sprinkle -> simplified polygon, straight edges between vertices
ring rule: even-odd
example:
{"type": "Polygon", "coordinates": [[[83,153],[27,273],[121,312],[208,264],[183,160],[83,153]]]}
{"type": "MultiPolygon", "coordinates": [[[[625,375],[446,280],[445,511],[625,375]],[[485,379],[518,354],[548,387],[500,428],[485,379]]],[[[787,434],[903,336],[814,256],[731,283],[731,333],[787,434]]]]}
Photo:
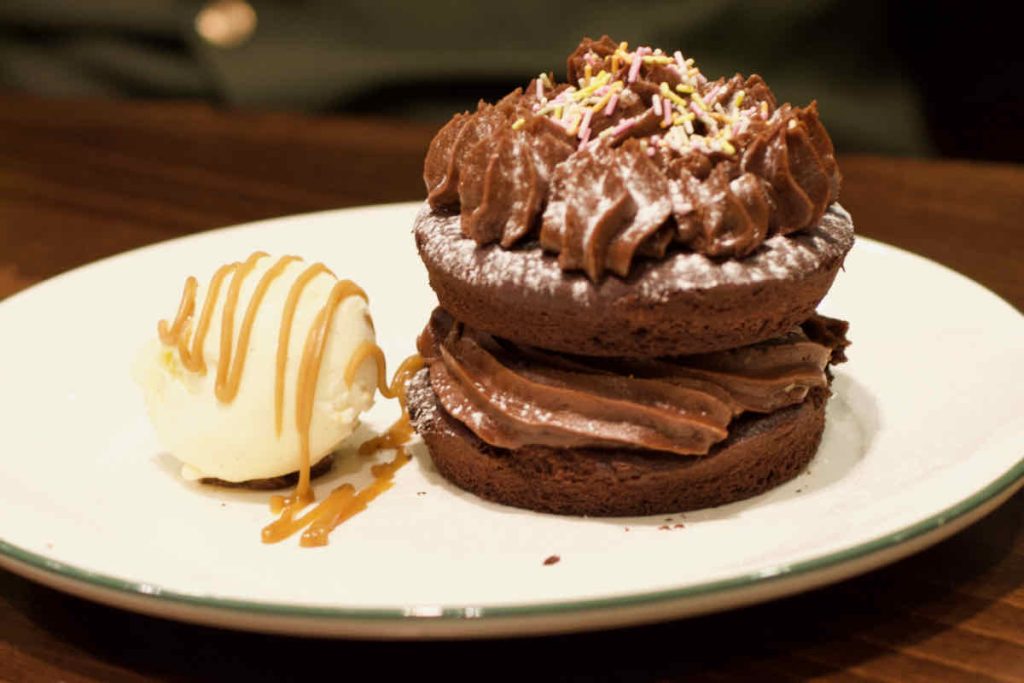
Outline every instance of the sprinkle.
{"type": "Polygon", "coordinates": [[[655,155],[655,148],[652,146],[647,146],[646,148],[646,152],[647,156],[652,157],[655,155]]]}
{"type": "Polygon", "coordinates": [[[611,76],[609,72],[602,70],[598,75],[593,78],[589,84],[572,94],[572,100],[580,101],[593,94],[599,88],[607,84],[611,76]]]}
{"type": "Polygon", "coordinates": [[[613,92],[609,101],[606,107],[602,113],[606,116],[611,116],[615,110],[618,102],[619,96],[618,91],[613,92]]]}
{"type": "Polygon", "coordinates": [[[617,73],[619,69],[620,65],[620,57],[617,51],[611,58],[611,69],[612,73],[617,73]]]}
{"type": "MultiPolygon", "coordinates": [[[[616,82],[612,87],[608,87],[599,101],[594,104],[591,108],[595,113],[604,109],[605,109],[614,96],[617,100],[617,89],[615,86],[622,82],[616,82]]],[[[610,115],[610,111],[605,111],[605,115],[610,115]]]]}
{"type": "Polygon", "coordinates": [[[645,53],[645,48],[639,46],[634,54],[634,55],[627,80],[631,83],[636,81],[642,64],[642,58],[645,53]]]}
{"type": "Polygon", "coordinates": [[[561,120],[563,117],[564,105],[559,105],[555,107],[554,112],[555,118],[561,120]]]}
{"type": "Polygon", "coordinates": [[[723,139],[719,141],[722,149],[726,154],[731,155],[735,154],[736,150],[727,140],[723,139]]]}
{"type": "Polygon", "coordinates": [[[544,99],[544,90],[543,85],[541,79],[537,78],[536,81],[536,95],[538,99],[544,99]]]}
{"type": "Polygon", "coordinates": [[[619,45],[618,50],[624,53],[628,52],[628,42],[626,41],[622,41],[619,45]]]}
{"type": "Polygon", "coordinates": [[[590,63],[585,64],[584,79],[587,85],[590,85],[593,76],[592,69],[590,63]]]}
{"type": "Polygon", "coordinates": [[[582,118],[582,122],[580,128],[579,134],[582,139],[585,133],[589,134],[589,129],[591,120],[594,113],[593,109],[587,109],[584,113],[582,118]]]}
{"type": "Polygon", "coordinates": [[[611,130],[610,134],[616,136],[632,128],[636,123],[636,117],[623,120],[611,130]]]}
{"type": "Polygon", "coordinates": [[[685,94],[689,94],[694,92],[694,89],[692,85],[680,83],[675,86],[676,91],[685,94]]]}
{"type": "Polygon", "coordinates": [[[656,115],[661,116],[662,114],[661,98],[656,94],[652,96],[652,107],[656,115]]]}
{"type": "Polygon", "coordinates": [[[525,119],[520,116],[512,125],[512,129],[517,130],[521,129],[525,124],[525,119]]]}
{"type": "Polygon", "coordinates": [[[589,139],[592,132],[590,128],[586,128],[583,134],[580,139],[580,143],[579,144],[578,149],[583,149],[586,145],[589,139]]]}
{"type": "Polygon", "coordinates": [[[738,110],[743,101],[745,94],[744,90],[739,90],[734,97],[731,107],[738,110]]]}
{"type": "Polygon", "coordinates": [[[576,136],[579,130],[579,125],[582,119],[581,115],[576,115],[573,120],[567,131],[570,136],[576,136]]]}
{"type": "Polygon", "coordinates": [[[705,101],[698,92],[694,92],[691,96],[691,102],[695,102],[701,110],[706,111],[709,109],[705,101]]]}
{"type": "Polygon", "coordinates": [[[768,117],[768,104],[765,100],[760,103],[760,109],[762,118],[767,119],[768,117]]]}
{"type": "Polygon", "coordinates": [[[666,128],[672,125],[673,107],[666,101],[663,108],[664,110],[664,117],[660,127],[666,128]]]}
{"type": "Polygon", "coordinates": [[[674,57],[681,74],[685,74],[687,71],[687,66],[681,51],[674,51],[674,57]]]}
{"type": "Polygon", "coordinates": [[[663,97],[673,102],[682,107],[687,105],[686,101],[678,95],[672,92],[666,82],[662,82],[660,85],[660,91],[663,97]]]}
{"type": "Polygon", "coordinates": [[[656,55],[642,57],[645,64],[649,64],[668,65],[673,63],[672,59],[666,56],[656,55]]]}

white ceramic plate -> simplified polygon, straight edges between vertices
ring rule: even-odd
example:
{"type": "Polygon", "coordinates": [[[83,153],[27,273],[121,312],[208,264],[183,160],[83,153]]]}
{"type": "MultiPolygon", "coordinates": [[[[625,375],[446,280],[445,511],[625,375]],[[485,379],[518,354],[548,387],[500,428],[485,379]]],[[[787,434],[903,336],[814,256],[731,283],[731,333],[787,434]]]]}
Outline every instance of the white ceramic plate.
{"type": "MultiPolygon", "coordinates": [[[[392,367],[410,352],[434,302],[409,232],[416,205],[391,205],[292,217],[206,233],[123,254],[57,277],[0,303],[0,478],[4,488],[0,528],[0,564],[20,574],[75,594],[141,612],[227,627],[297,634],[384,637],[469,637],[566,631],[647,622],[712,611],[801,591],[856,574],[919,550],[976,520],[1014,493],[1024,476],[1024,317],[976,283],[928,260],[861,238],[821,310],[851,320],[851,361],[837,370],[823,446],[805,475],[763,496],[712,510],[655,518],[593,519],[549,516],[488,504],[445,483],[432,468],[421,446],[390,491],[332,534],[327,548],[301,549],[294,540],[271,546],[260,544],[259,529],[271,519],[264,494],[216,490],[182,482],[172,459],[159,451],[129,372],[131,359],[158,319],[173,314],[185,275],[208,276],[215,267],[259,249],[320,260],[365,286],[381,341],[392,367]]],[[[366,464],[354,456],[318,485],[321,492],[345,478],[365,476],[366,464]]],[[[395,403],[379,400],[361,437],[383,428],[398,415],[395,403]]]]}

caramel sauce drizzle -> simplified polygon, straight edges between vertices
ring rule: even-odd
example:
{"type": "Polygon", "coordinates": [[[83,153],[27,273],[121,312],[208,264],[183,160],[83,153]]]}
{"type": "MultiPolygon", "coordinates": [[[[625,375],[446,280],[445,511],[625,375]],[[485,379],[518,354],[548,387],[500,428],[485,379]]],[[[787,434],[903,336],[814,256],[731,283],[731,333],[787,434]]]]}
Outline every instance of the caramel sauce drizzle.
{"type": "MultiPolygon", "coordinates": [[[[386,363],[382,349],[374,343],[366,340],[357,347],[347,364],[343,379],[350,388],[357,372],[367,359],[373,359],[377,367],[376,387],[385,398],[398,398],[403,415],[383,434],[360,445],[359,454],[366,456],[384,449],[397,449],[393,460],[372,466],[373,482],[358,491],[349,483],[337,487],[321,503],[299,517],[294,516],[316,499],[310,484],[310,434],[315,393],[327,339],[336,311],[348,297],[357,296],[369,301],[365,291],[349,279],[336,281],[307,334],[298,371],[295,420],[300,440],[299,482],[291,496],[272,496],[269,507],[280,517],[262,530],[262,540],[267,543],[279,542],[306,527],[299,542],[303,546],[325,546],[329,533],[338,525],[365,509],[369,502],[392,486],[395,472],[411,459],[403,446],[412,435],[405,397],[405,382],[423,366],[423,359],[416,353],[401,363],[389,385],[386,380],[386,363]]],[[[202,376],[208,371],[202,351],[223,281],[231,277],[222,312],[215,394],[219,402],[230,403],[239,391],[255,317],[270,285],[293,263],[302,260],[295,256],[282,256],[261,277],[246,307],[236,345],[234,325],[243,281],[267,253],[255,252],[245,261],[222,265],[212,276],[198,322],[194,326],[198,281],[190,276],[186,281],[174,321],[159,320],[157,332],[162,343],[177,348],[183,367],[202,376]]],[[[298,302],[307,285],[320,274],[335,274],[319,262],[303,270],[289,290],[279,327],[275,369],[275,430],[279,438],[283,428],[284,378],[293,323],[298,302]]],[[[372,328],[372,321],[367,312],[366,319],[372,328]]]]}
{"type": "Polygon", "coordinates": [[[374,480],[358,492],[351,484],[343,484],[336,488],[319,504],[298,518],[294,516],[313,501],[312,490],[308,484],[308,464],[303,466],[307,475],[305,490],[302,481],[302,472],[295,492],[290,497],[274,496],[271,500],[271,510],[281,516],[262,530],[262,540],[266,543],[279,542],[306,527],[300,539],[300,545],[307,547],[326,545],[329,533],[340,524],[365,509],[370,502],[393,485],[394,474],[412,458],[404,448],[413,433],[407,410],[405,387],[406,381],[424,365],[423,359],[417,353],[404,360],[396,371],[390,384],[386,383],[385,361],[381,349],[372,342],[363,342],[352,355],[346,368],[345,379],[350,386],[357,370],[369,356],[377,361],[379,391],[386,398],[399,398],[402,415],[385,433],[361,444],[357,452],[364,457],[381,450],[394,448],[396,452],[392,460],[372,466],[371,470],[374,480]]]}

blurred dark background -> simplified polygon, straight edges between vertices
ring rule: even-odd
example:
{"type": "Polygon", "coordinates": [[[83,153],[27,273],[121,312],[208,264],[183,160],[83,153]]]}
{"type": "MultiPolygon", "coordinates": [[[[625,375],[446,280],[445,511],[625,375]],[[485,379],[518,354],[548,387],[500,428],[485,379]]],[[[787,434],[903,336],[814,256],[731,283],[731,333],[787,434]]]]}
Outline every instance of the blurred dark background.
{"type": "Polygon", "coordinates": [[[0,0],[0,89],[67,98],[149,98],[200,99],[235,108],[390,116],[440,122],[482,98],[493,100],[546,69],[564,77],[564,59],[583,35],[610,34],[614,39],[684,51],[712,78],[737,72],[763,74],[780,99],[802,104],[816,98],[839,151],[1024,161],[1024,113],[1019,28],[1000,5],[962,2],[900,3],[877,2],[688,0],[665,2],[519,0],[513,3],[447,1],[321,0],[0,0]]]}

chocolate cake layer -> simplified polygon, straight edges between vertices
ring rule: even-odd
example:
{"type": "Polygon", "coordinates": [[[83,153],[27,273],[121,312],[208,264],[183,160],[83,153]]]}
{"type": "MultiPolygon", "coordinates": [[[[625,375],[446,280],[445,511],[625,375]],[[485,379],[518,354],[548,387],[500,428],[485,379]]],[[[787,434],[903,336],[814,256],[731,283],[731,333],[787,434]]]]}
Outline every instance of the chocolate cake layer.
{"type": "Polygon", "coordinates": [[[603,516],[629,516],[671,513],[720,505],[754,496],[798,475],[815,454],[823,431],[828,389],[815,387],[804,402],[766,415],[744,414],[731,425],[729,437],[712,448],[708,455],[696,457],[632,449],[524,447],[509,449],[490,447],[442,409],[431,387],[427,369],[422,371],[409,383],[409,411],[418,433],[422,436],[440,473],[458,486],[488,500],[517,507],[559,514],[603,516]]]}
{"type": "Polygon", "coordinates": [[[747,345],[778,336],[810,317],[828,290],[853,242],[853,225],[848,213],[834,203],[815,227],[802,232],[771,237],[753,254],[743,259],[718,261],[695,252],[674,252],[662,260],[643,260],[627,278],[610,277],[595,285],[584,275],[563,272],[554,255],[546,254],[537,244],[507,250],[495,245],[481,246],[461,234],[458,215],[437,213],[425,205],[417,217],[414,230],[418,248],[441,306],[465,324],[520,344],[591,356],[652,357],[710,352],[747,345]]]}

